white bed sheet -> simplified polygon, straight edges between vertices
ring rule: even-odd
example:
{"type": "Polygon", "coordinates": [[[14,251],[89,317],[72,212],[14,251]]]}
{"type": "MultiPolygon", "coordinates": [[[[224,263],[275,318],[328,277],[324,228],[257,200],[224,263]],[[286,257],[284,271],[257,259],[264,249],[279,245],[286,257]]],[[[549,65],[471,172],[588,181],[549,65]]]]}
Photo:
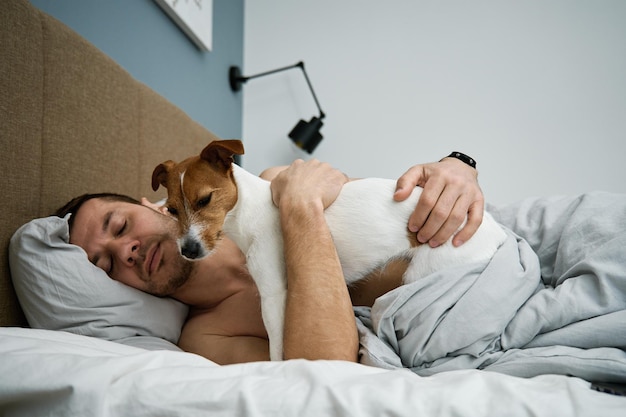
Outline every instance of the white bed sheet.
{"type": "Polygon", "coordinates": [[[229,416],[383,416],[452,415],[475,416],[625,416],[626,398],[590,390],[590,384],[582,379],[553,375],[547,375],[526,379],[477,370],[451,371],[428,377],[421,377],[407,370],[388,370],[339,361],[309,361],[263,362],[226,366],[219,366],[197,355],[182,352],[145,350],[93,338],[55,331],[15,328],[0,328],[0,414],[4,416],[190,416],[196,415],[229,416]]]}

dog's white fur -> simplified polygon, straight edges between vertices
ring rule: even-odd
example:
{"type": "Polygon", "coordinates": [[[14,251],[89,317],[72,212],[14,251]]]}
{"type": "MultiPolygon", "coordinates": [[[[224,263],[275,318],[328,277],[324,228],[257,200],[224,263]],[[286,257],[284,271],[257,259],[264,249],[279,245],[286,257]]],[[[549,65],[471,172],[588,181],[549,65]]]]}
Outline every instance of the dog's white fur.
{"type": "MultiPolygon", "coordinates": [[[[324,213],[333,237],[347,284],[353,283],[366,276],[392,259],[400,257],[410,259],[410,263],[403,277],[404,285],[441,269],[477,262],[485,263],[489,261],[506,238],[504,231],[489,214],[485,213],[483,222],[474,236],[460,247],[454,247],[450,240],[435,249],[425,244],[412,247],[407,226],[409,217],[417,203],[421,190],[417,187],[406,201],[398,202],[392,200],[396,181],[372,178],[353,181],[345,184],[338,198],[324,213]]],[[[270,356],[272,360],[282,360],[283,329],[286,295],[286,273],[283,255],[283,244],[277,207],[273,204],[270,183],[233,164],[232,168],[238,196],[235,205],[226,215],[222,229],[238,246],[246,256],[248,269],[258,288],[261,299],[263,320],[270,340],[270,356]]],[[[206,227],[197,212],[188,218],[189,224],[179,240],[180,246],[191,243],[200,245],[199,258],[210,254],[211,250],[206,248],[200,237],[199,228],[206,227]]]]}

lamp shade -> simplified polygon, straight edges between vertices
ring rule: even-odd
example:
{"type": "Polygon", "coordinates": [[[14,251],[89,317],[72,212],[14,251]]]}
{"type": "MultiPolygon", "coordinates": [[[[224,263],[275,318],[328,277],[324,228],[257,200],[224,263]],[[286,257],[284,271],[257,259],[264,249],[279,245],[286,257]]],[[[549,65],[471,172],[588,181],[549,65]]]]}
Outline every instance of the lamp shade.
{"type": "Polygon", "coordinates": [[[300,120],[288,135],[297,146],[309,153],[312,153],[324,137],[319,132],[323,125],[322,118],[314,117],[309,121],[300,120]]]}

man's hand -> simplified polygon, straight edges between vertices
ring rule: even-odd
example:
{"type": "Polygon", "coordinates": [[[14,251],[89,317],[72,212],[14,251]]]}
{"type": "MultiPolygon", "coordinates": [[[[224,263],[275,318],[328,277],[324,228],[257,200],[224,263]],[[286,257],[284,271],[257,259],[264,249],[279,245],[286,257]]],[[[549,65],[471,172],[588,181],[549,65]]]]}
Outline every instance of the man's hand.
{"type": "Polygon", "coordinates": [[[328,163],[324,163],[314,159],[309,161],[295,160],[290,166],[276,174],[271,183],[272,196],[275,206],[299,204],[313,204],[322,210],[328,207],[337,197],[343,186],[348,180],[345,174],[331,167],[328,163]]]}
{"type": "Polygon", "coordinates": [[[421,186],[423,190],[415,210],[409,220],[409,230],[417,233],[418,240],[423,243],[428,242],[431,247],[436,247],[448,240],[458,229],[467,216],[467,223],[454,237],[453,244],[458,247],[468,240],[476,231],[482,222],[484,206],[484,197],[477,180],[477,170],[454,158],[445,158],[439,162],[414,166],[398,179],[394,199],[398,201],[406,200],[416,186],[421,186]]]}

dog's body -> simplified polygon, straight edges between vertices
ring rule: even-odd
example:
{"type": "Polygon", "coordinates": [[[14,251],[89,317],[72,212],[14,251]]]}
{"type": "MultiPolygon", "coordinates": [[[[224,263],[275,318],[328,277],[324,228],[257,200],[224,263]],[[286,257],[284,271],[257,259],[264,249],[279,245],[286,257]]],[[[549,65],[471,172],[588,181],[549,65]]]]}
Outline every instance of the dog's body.
{"type": "MultiPolygon", "coordinates": [[[[153,189],[163,184],[168,190],[167,206],[178,216],[181,233],[179,244],[182,253],[189,258],[199,259],[210,254],[220,237],[222,229],[246,255],[248,269],[258,288],[261,299],[262,314],[270,342],[270,355],[272,360],[282,359],[283,324],[286,295],[286,276],[278,210],[272,202],[270,183],[231,163],[233,154],[244,153],[240,141],[219,141],[210,143],[199,157],[190,158],[177,165],[170,161],[158,166],[153,173],[153,189]]],[[[408,220],[421,193],[419,187],[404,202],[395,202],[392,197],[396,181],[379,179],[364,179],[346,183],[335,202],[324,212],[340,259],[347,284],[356,282],[395,258],[409,259],[409,265],[403,277],[403,283],[413,282],[435,271],[468,263],[489,261],[506,237],[505,233],[487,212],[482,224],[473,237],[460,247],[454,247],[450,241],[437,248],[419,244],[407,228],[408,220]]]]}

